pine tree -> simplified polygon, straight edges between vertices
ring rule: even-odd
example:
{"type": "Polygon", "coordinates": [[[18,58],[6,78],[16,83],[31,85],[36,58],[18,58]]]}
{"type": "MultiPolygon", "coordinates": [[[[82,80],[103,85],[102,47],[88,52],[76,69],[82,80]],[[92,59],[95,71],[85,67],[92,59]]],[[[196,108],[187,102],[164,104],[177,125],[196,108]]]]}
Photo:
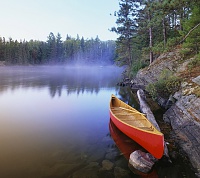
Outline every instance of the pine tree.
{"type": "Polygon", "coordinates": [[[56,37],[56,60],[57,62],[61,62],[63,57],[62,53],[63,55],[63,46],[61,38],[62,40],[62,38],[59,32],[56,37]]]}
{"type": "Polygon", "coordinates": [[[117,12],[117,16],[118,18],[116,22],[116,23],[118,27],[116,29],[115,27],[110,30],[116,32],[119,36],[119,38],[117,40],[117,45],[118,61],[119,65],[127,65],[130,67],[131,67],[133,58],[132,55],[133,51],[132,50],[132,46],[135,44],[132,44],[132,38],[136,35],[137,27],[136,18],[137,20],[137,8],[139,8],[139,5],[137,1],[133,0],[121,0],[120,6],[120,10],[117,12]]]}
{"type": "Polygon", "coordinates": [[[3,40],[0,36],[0,61],[4,61],[4,54],[5,46],[3,42],[3,40]]]}
{"type": "Polygon", "coordinates": [[[56,58],[57,54],[55,53],[57,52],[56,49],[57,51],[56,46],[56,39],[53,33],[51,32],[47,38],[49,39],[47,39],[48,51],[48,57],[47,55],[49,62],[53,62],[56,58]]]}

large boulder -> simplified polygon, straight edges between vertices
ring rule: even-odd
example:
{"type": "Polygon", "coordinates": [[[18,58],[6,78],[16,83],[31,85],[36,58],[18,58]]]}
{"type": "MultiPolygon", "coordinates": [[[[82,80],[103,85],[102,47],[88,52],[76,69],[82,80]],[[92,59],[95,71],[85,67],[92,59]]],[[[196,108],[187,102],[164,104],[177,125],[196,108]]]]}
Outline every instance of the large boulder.
{"type": "Polygon", "coordinates": [[[200,98],[198,98],[194,95],[190,95],[186,96],[181,96],[181,97],[173,106],[168,109],[164,115],[164,119],[166,122],[170,122],[173,130],[175,134],[175,139],[178,144],[183,151],[187,154],[190,161],[192,165],[196,170],[198,172],[200,172],[200,136],[200,98]]]}

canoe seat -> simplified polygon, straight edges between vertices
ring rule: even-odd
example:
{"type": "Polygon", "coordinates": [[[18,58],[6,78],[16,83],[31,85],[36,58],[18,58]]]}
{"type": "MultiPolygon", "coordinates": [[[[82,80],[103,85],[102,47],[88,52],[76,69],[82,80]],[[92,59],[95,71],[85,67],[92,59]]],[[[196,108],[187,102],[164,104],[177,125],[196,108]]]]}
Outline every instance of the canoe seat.
{"type": "Polygon", "coordinates": [[[122,110],[118,107],[112,107],[111,110],[117,111],[121,111],[122,110]]]}
{"type": "Polygon", "coordinates": [[[120,116],[121,116],[132,115],[128,113],[116,112],[114,110],[113,114],[120,116]]]}
{"type": "Polygon", "coordinates": [[[138,128],[149,131],[153,131],[154,129],[151,127],[138,127],[138,128]]]}
{"type": "Polygon", "coordinates": [[[120,118],[120,120],[124,121],[128,121],[129,120],[134,122],[135,120],[135,122],[139,121],[139,122],[143,120],[147,121],[145,120],[147,119],[137,119],[133,117],[129,118],[120,118]]]}

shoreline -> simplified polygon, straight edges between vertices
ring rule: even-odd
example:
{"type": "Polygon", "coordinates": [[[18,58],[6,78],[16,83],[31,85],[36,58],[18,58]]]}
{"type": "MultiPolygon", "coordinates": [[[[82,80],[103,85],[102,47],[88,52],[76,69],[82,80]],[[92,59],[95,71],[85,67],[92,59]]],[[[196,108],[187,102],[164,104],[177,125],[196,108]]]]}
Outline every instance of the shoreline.
{"type": "Polygon", "coordinates": [[[200,148],[200,141],[199,137],[200,131],[200,107],[199,86],[200,71],[198,70],[198,66],[190,73],[188,70],[187,66],[193,58],[189,59],[183,60],[179,51],[180,50],[175,50],[172,52],[168,52],[162,55],[156,60],[147,68],[142,69],[139,71],[134,79],[126,79],[118,85],[123,86],[128,86],[134,91],[141,88],[145,89],[148,84],[153,83],[157,81],[160,74],[165,70],[169,70],[177,76],[181,77],[182,80],[180,89],[172,95],[173,101],[170,101],[170,98],[166,99],[159,95],[156,101],[158,105],[165,110],[164,114],[162,119],[165,124],[169,124],[172,129],[172,134],[170,139],[174,139],[174,144],[179,150],[180,154],[187,158],[196,174],[197,177],[200,177],[200,148]],[[167,106],[166,103],[171,103],[167,106]]]}

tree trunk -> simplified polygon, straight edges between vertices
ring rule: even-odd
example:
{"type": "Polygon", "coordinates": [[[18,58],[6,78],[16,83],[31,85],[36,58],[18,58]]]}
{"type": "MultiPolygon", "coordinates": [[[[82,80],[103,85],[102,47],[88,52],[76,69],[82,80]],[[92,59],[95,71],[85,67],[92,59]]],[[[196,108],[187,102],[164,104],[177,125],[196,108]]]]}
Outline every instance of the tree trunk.
{"type": "Polygon", "coordinates": [[[180,43],[184,42],[185,39],[189,36],[191,32],[197,28],[200,24],[200,23],[198,24],[190,30],[186,36],[178,43],[182,44],[180,43]]]}
{"type": "Polygon", "coordinates": [[[151,49],[150,52],[150,65],[153,61],[153,53],[151,49]]]}
{"type": "Polygon", "coordinates": [[[131,49],[130,38],[128,41],[128,48],[129,52],[128,50],[129,56],[129,60],[128,58],[129,62],[129,65],[131,68],[132,64],[132,59],[131,55],[132,57],[131,53],[131,49]]]}
{"type": "MultiPolygon", "coordinates": [[[[150,24],[149,31],[149,41],[150,55],[149,53],[150,57],[149,55],[150,59],[150,65],[153,61],[153,54],[152,49],[153,45],[153,41],[152,28],[150,24]]],[[[149,9],[148,15],[148,19],[149,23],[151,22],[151,18],[150,11],[149,9]]]]}
{"type": "Polygon", "coordinates": [[[167,37],[166,36],[166,29],[165,22],[165,18],[162,19],[163,31],[163,38],[164,42],[163,40],[164,44],[164,48],[166,48],[167,37]]]}

